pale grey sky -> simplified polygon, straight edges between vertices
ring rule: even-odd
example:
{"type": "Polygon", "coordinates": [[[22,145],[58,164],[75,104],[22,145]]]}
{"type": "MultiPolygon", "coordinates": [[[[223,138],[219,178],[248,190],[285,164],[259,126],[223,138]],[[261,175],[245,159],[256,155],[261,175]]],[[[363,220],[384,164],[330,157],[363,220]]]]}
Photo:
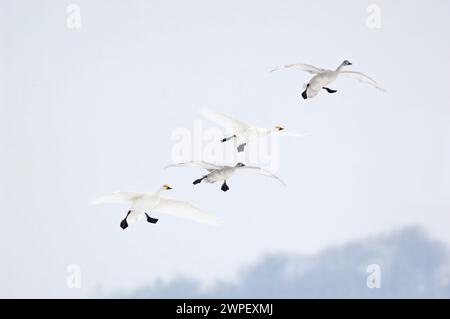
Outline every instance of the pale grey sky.
{"type": "Polygon", "coordinates": [[[207,283],[217,278],[232,278],[239,266],[269,252],[309,253],[354,239],[416,223],[426,228],[431,235],[450,243],[449,99],[450,45],[448,39],[450,4],[446,1],[376,1],[382,11],[382,29],[374,30],[366,27],[368,1],[160,1],[73,1],[81,7],[81,29],[71,30],[66,27],[68,1],[0,0],[0,194],[2,214],[0,281],[0,297],[81,297],[98,296],[119,290],[126,291],[158,279],[188,274],[207,283]],[[248,175],[230,180],[231,191],[225,194],[210,184],[195,188],[190,184],[199,173],[191,170],[162,170],[171,161],[171,134],[176,127],[192,128],[198,107],[210,107],[268,127],[277,124],[308,130],[312,135],[300,140],[281,140],[279,175],[287,181],[286,189],[266,179],[248,175]],[[118,226],[127,207],[89,205],[94,197],[115,190],[154,190],[166,182],[175,188],[167,196],[187,200],[222,217],[226,223],[218,229],[168,217],[156,225],[138,223],[123,232],[118,226]],[[309,75],[294,71],[268,74],[273,65],[303,62],[334,69],[344,58],[353,62],[352,69],[367,73],[388,88],[384,94],[367,85],[343,79],[335,83],[336,95],[321,94],[312,100],[302,101],[299,94],[309,75]],[[79,264],[82,271],[82,289],[66,288],[66,265],[79,264]]]}

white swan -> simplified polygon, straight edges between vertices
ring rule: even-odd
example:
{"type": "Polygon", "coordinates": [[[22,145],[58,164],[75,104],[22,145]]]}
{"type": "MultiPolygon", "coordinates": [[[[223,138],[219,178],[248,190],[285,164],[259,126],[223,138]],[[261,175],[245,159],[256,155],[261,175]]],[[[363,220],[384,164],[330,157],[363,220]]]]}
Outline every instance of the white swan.
{"type": "Polygon", "coordinates": [[[301,96],[305,99],[314,97],[323,89],[330,93],[336,93],[337,91],[329,88],[328,85],[335,81],[340,76],[346,76],[372,85],[382,91],[386,90],[378,84],[378,83],[363,73],[352,71],[346,71],[342,69],[346,66],[353,65],[348,60],[344,60],[336,70],[329,70],[323,69],[307,64],[292,64],[283,66],[279,66],[272,69],[271,72],[277,71],[283,69],[296,69],[305,71],[315,76],[310,80],[301,96]]]}
{"type": "Polygon", "coordinates": [[[243,151],[247,143],[253,140],[267,136],[270,134],[275,133],[285,136],[302,137],[307,135],[310,133],[299,133],[292,131],[287,131],[281,126],[276,126],[272,128],[262,128],[249,125],[222,113],[213,111],[205,108],[200,110],[199,113],[205,118],[227,129],[229,129],[232,135],[221,140],[221,142],[226,142],[233,139],[239,153],[243,151]]]}
{"type": "Polygon", "coordinates": [[[160,213],[173,215],[178,217],[190,219],[199,222],[214,225],[220,224],[220,220],[214,216],[204,212],[187,202],[179,201],[162,197],[160,195],[161,192],[172,189],[169,185],[164,185],[155,192],[117,192],[100,197],[94,200],[92,204],[111,203],[130,203],[131,207],[126,216],[120,223],[120,227],[125,230],[128,226],[128,223],[136,222],[146,216],[148,222],[154,224],[159,220],[146,214],[155,211],[160,213]]]}
{"type": "Polygon", "coordinates": [[[204,181],[208,183],[222,182],[221,190],[225,192],[229,190],[229,188],[226,181],[234,175],[237,170],[251,172],[266,176],[277,179],[282,185],[286,186],[286,184],[278,177],[272,173],[266,170],[259,167],[253,166],[247,166],[240,162],[233,166],[217,165],[206,162],[200,161],[193,161],[169,165],[164,168],[175,167],[180,167],[189,166],[198,167],[207,170],[209,174],[207,174],[193,182],[194,185],[198,184],[204,181]]]}

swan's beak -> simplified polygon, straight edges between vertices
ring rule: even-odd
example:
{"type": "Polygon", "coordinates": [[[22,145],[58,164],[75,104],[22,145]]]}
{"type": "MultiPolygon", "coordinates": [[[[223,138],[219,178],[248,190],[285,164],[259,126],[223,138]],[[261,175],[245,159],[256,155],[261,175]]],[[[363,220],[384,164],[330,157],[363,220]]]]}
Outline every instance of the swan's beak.
{"type": "Polygon", "coordinates": [[[352,65],[352,63],[350,62],[348,62],[348,65],[352,65]]]}
{"type": "Polygon", "coordinates": [[[279,130],[277,131],[281,131],[284,130],[284,127],[280,126],[276,126],[275,128],[279,130]]]}
{"type": "Polygon", "coordinates": [[[163,188],[166,190],[170,190],[173,188],[166,184],[164,186],[163,184],[163,188]]]}

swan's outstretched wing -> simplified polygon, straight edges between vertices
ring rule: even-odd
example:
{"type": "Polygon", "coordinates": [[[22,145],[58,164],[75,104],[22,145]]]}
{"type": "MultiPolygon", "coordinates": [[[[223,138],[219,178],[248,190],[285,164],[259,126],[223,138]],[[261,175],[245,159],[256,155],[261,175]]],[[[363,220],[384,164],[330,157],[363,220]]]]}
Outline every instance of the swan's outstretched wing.
{"type": "Polygon", "coordinates": [[[96,198],[92,203],[92,204],[113,203],[125,203],[130,202],[142,196],[142,193],[136,192],[115,192],[110,194],[109,194],[96,198]]]}
{"type": "Polygon", "coordinates": [[[387,91],[374,80],[362,73],[353,71],[342,71],[338,74],[341,75],[351,78],[370,84],[374,86],[378,89],[382,91],[387,91]]]}
{"type": "Polygon", "coordinates": [[[178,217],[192,220],[198,222],[213,225],[217,225],[221,223],[221,220],[217,217],[207,213],[203,211],[191,204],[187,202],[164,198],[161,197],[159,203],[154,209],[158,212],[165,214],[169,214],[178,217]]]}
{"type": "Polygon", "coordinates": [[[205,108],[206,109],[201,109],[199,112],[203,117],[225,128],[238,129],[248,129],[250,126],[240,121],[222,113],[213,111],[205,108]]]}
{"type": "Polygon", "coordinates": [[[277,179],[283,186],[286,186],[286,184],[277,176],[271,172],[262,168],[254,166],[244,166],[238,168],[243,171],[252,172],[265,176],[277,179]]]}
{"type": "Polygon", "coordinates": [[[181,167],[188,166],[202,168],[208,170],[216,170],[224,168],[221,166],[206,162],[202,161],[189,161],[191,162],[187,162],[172,164],[167,165],[165,168],[176,167],[181,167]]]}
{"type": "Polygon", "coordinates": [[[325,69],[318,68],[314,66],[307,64],[298,63],[296,64],[292,64],[281,66],[274,67],[270,72],[273,72],[284,69],[295,69],[307,72],[311,74],[317,74],[326,71],[325,69]]]}

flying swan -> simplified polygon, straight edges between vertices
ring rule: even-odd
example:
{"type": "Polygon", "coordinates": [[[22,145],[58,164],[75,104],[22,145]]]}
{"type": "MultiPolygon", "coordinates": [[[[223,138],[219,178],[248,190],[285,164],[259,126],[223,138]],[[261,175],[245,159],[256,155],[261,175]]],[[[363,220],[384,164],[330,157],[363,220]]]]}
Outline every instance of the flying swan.
{"type": "Polygon", "coordinates": [[[277,179],[283,186],[287,185],[278,177],[272,173],[266,170],[259,167],[253,166],[247,166],[242,163],[238,163],[234,166],[217,165],[202,161],[191,161],[182,163],[168,165],[164,168],[175,167],[181,167],[188,166],[201,168],[206,170],[209,173],[194,181],[193,184],[196,185],[204,181],[208,183],[222,182],[221,190],[225,192],[229,190],[229,188],[226,181],[234,175],[236,171],[244,171],[251,172],[266,176],[277,179]]]}
{"type": "Polygon", "coordinates": [[[386,90],[377,83],[377,82],[362,73],[353,71],[347,71],[342,69],[346,66],[353,65],[347,59],[340,64],[336,70],[331,70],[323,69],[307,64],[293,64],[282,66],[278,66],[272,69],[271,72],[277,71],[283,69],[295,69],[304,71],[314,75],[307,85],[305,90],[303,91],[302,96],[304,99],[313,98],[323,89],[330,93],[336,93],[337,91],[329,88],[328,85],[335,81],[340,76],[344,76],[358,80],[372,85],[382,91],[386,90]]]}
{"type": "Polygon", "coordinates": [[[160,213],[173,215],[177,217],[190,219],[199,222],[214,225],[220,224],[220,220],[214,216],[204,212],[187,202],[179,201],[162,197],[160,194],[164,191],[171,190],[172,188],[165,184],[155,192],[117,192],[99,197],[93,201],[93,204],[114,203],[127,203],[131,204],[131,207],[127,213],[125,218],[121,221],[120,226],[122,229],[126,229],[129,223],[133,223],[141,219],[145,216],[147,218],[147,222],[154,224],[158,223],[158,219],[149,216],[148,213],[155,211],[160,213]]]}
{"type": "Polygon", "coordinates": [[[222,113],[213,111],[205,108],[199,111],[200,115],[209,120],[231,131],[231,136],[225,137],[220,141],[223,143],[233,139],[237,148],[238,152],[243,152],[247,143],[253,140],[267,136],[273,133],[277,133],[284,136],[301,137],[308,135],[310,133],[299,133],[292,131],[287,131],[281,126],[276,126],[272,128],[262,128],[249,125],[222,113]]]}

